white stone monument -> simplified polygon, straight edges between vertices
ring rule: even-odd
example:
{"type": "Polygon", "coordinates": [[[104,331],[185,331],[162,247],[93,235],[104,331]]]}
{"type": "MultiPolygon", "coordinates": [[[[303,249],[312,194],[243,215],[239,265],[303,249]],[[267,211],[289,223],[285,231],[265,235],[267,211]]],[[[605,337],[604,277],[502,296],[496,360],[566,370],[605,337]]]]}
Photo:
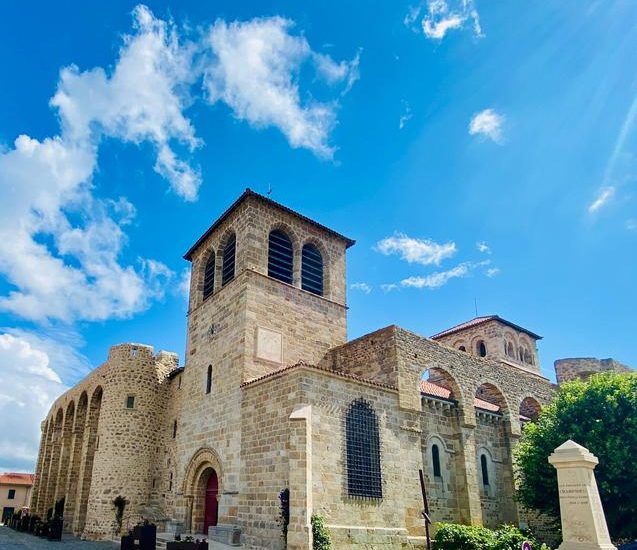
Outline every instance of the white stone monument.
{"type": "Polygon", "coordinates": [[[556,449],[550,456],[548,460],[557,470],[563,541],[558,550],[617,550],[611,542],[593,470],[598,463],[598,458],[587,450],[570,439],[556,449]]]}

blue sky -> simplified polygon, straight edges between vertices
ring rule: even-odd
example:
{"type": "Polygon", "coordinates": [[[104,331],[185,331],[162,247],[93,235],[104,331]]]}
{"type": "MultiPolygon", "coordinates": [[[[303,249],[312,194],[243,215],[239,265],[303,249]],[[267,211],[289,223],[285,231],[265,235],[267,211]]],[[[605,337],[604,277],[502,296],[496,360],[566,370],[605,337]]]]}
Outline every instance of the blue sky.
{"type": "Polygon", "coordinates": [[[187,265],[181,255],[247,186],[262,193],[271,188],[273,198],[357,240],[348,257],[349,338],[394,323],[428,336],[475,315],[496,313],[545,336],[539,347],[544,372],[553,378],[552,361],[567,356],[611,357],[637,366],[634,345],[637,267],[637,198],[635,194],[637,131],[637,13],[631,1],[502,2],[429,0],[419,2],[193,2],[77,2],[4,3],[0,20],[0,405],[3,418],[21,421],[25,430],[0,436],[0,469],[32,469],[38,442],[38,424],[54,398],[105,359],[108,346],[129,340],[184,354],[187,265]]]}

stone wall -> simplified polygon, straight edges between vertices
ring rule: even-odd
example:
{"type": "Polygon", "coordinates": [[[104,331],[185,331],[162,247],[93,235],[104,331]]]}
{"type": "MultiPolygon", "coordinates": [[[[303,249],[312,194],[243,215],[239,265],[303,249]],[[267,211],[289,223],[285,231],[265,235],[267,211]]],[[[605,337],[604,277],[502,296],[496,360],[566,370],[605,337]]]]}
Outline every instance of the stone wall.
{"type": "Polygon", "coordinates": [[[526,333],[501,322],[497,318],[440,337],[436,337],[436,341],[456,349],[463,347],[467,353],[478,356],[478,345],[481,340],[485,343],[487,357],[539,372],[539,359],[535,340],[526,333]],[[530,356],[525,359],[524,355],[527,350],[530,356]]]}
{"type": "Polygon", "coordinates": [[[558,384],[572,380],[588,379],[594,374],[605,372],[631,372],[631,368],[611,358],[606,359],[586,358],[566,358],[557,360],[554,363],[555,372],[558,384]]]}
{"type": "Polygon", "coordinates": [[[65,498],[65,530],[92,539],[112,538],[117,533],[113,501],[119,494],[127,500],[122,526],[135,523],[140,519],[139,509],[148,503],[151,478],[150,474],[159,444],[159,430],[167,396],[165,389],[166,374],[177,367],[177,355],[163,351],[154,356],[152,347],[136,344],[123,344],[110,348],[108,361],[96,369],[77,385],[55,401],[43,425],[43,433],[32,502],[33,511],[43,517],[58,499],[65,498]],[[127,407],[128,396],[135,397],[132,409],[127,407]]]}

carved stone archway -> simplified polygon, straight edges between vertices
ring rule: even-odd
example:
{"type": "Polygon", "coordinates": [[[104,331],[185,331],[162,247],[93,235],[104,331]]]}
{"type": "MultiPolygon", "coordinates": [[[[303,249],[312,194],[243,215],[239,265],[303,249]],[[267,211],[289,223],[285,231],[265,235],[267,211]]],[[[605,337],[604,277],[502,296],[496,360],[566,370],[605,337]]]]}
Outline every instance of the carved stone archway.
{"type": "Polygon", "coordinates": [[[201,532],[203,528],[206,492],[206,485],[213,469],[218,477],[218,494],[221,495],[223,491],[223,470],[218,454],[211,448],[201,448],[194,454],[186,468],[183,484],[183,493],[187,503],[186,520],[185,528],[191,532],[201,532]]]}

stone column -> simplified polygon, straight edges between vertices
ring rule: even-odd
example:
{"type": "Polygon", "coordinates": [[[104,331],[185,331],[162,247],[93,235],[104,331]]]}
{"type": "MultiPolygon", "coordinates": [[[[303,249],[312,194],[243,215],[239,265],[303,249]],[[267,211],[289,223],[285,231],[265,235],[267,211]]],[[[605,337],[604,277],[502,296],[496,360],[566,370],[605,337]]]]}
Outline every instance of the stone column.
{"type": "Polygon", "coordinates": [[[593,470],[599,461],[596,457],[585,448],[570,440],[555,449],[548,460],[557,470],[563,541],[558,550],[615,550],[615,546],[611,543],[593,470]]]}
{"type": "Polygon", "coordinates": [[[42,430],[35,474],[34,484],[32,488],[30,505],[31,511],[33,514],[37,513],[40,490],[42,483],[44,459],[46,443],[46,433],[42,426],[42,430]]]}
{"type": "Polygon", "coordinates": [[[460,427],[459,442],[459,452],[457,456],[457,463],[459,468],[457,486],[459,496],[460,514],[460,522],[473,525],[482,525],[482,509],[479,490],[479,483],[477,469],[475,435],[475,425],[465,423],[460,427]]]}
{"type": "Polygon", "coordinates": [[[310,550],[312,546],[311,516],[312,512],[312,448],[311,405],[301,405],[296,407],[290,416],[289,451],[290,517],[288,529],[287,550],[310,550]]]}

